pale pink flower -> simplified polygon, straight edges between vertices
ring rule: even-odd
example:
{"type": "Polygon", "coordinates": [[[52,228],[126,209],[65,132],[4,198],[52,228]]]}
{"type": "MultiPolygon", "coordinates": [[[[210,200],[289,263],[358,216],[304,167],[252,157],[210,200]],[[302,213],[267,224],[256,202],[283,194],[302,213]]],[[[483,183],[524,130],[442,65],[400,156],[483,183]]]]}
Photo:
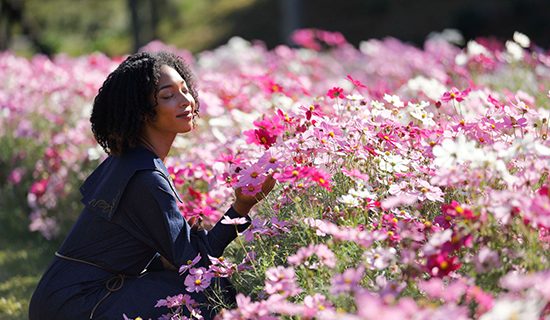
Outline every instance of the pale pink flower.
{"type": "Polygon", "coordinates": [[[179,273],[182,274],[189,270],[191,268],[201,260],[201,257],[200,252],[193,260],[189,260],[184,264],[181,267],[180,265],[179,273]]]}
{"type": "Polygon", "coordinates": [[[280,266],[270,268],[266,271],[265,290],[267,294],[278,294],[287,297],[292,296],[298,294],[301,290],[296,283],[296,277],[294,271],[292,267],[285,268],[280,266]]]}
{"type": "Polygon", "coordinates": [[[204,268],[200,267],[198,268],[194,268],[190,269],[188,274],[184,281],[184,283],[188,292],[199,292],[204,290],[210,285],[213,275],[204,268]]]}
{"type": "Polygon", "coordinates": [[[361,288],[359,285],[364,273],[364,266],[360,266],[357,268],[350,268],[345,270],[342,274],[338,274],[333,277],[331,281],[331,288],[330,290],[332,294],[350,293],[355,292],[361,288]]]}

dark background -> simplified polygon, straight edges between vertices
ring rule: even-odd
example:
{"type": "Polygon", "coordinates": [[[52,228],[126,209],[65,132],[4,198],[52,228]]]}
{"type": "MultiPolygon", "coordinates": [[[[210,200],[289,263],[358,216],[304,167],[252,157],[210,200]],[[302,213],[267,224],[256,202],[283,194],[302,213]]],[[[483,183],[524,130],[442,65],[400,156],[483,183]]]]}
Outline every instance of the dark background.
{"type": "Polygon", "coordinates": [[[289,33],[298,28],[315,28],[341,32],[354,46],[363,40],[390,36],[421,46],[429,33],[450,28],[459,30],[466,40],[482,37],[493,37],[499,40],[509,40],[516,30],[529,36],[534,43],[544,48],[550,47],[550,0],[544,0],[323,0],[0,0],[0,49],[9,49],[24,54],[32,54],[38,52],[49,54],[64,52],[75,55],[98,51],[113,55],[128,53],[155,39],[195,52],[214,48],[225,43],[233,36],[239,36],[249,40],[258,39],[264,41],[269,48],[282,43],[290,44],[289,33]]]}

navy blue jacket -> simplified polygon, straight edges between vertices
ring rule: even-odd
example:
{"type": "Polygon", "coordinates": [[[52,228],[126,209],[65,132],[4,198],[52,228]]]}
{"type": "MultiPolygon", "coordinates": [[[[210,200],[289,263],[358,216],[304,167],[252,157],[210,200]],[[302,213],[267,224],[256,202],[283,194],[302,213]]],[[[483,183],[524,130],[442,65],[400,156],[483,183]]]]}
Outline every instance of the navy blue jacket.
{"type": "MultiPolygon", "coordinates": [[[[55,319],[89,319],[93,310],[93,319],[122,319],[122,313],[132,318],[139,316],[145,319],[151,318],[155,319],[169,310],[154,307],[157,300],[181,293],[186,293],[183,278],[177,272],[162,269],[159,259],[160,254],[177,267],[196,257],[200,253],[203,258],[199,264],[205,267],[208,262],[207,255],[219,257],[230,242],[251,223],[236,226],[217,223],[209,232],[193,230],[182,216],[178,208],[179,196],[162,161],[153,153],[146,148],[138,147],[120,156],[110,156],[91,174],[81,187],[84,209],[58,252],[63,256],[88,262],[89,264],[57,257],[52,262],[39,283],[32,297],[29,310],[30,320],[55,319]],[[118,290],[107,295],[109,286],[118,290]],[[113,279],[113,275],[124,275],[124,279],[113,279]]],[[[235,295],[226,279],[220,279],[222,287],[227,287],[230,301],[235,295]]],[[[200,303],[207,303],[204,294],[196,293],[191,296],[200,303]]],[[[231,208],[226,213],[231,219],[241,216],[231,208]]],[[[208,307],[203,307],[204,313],[209,313],[208,307]]],[[[208,320],[211,315],[205,314],[208,320]]]]}

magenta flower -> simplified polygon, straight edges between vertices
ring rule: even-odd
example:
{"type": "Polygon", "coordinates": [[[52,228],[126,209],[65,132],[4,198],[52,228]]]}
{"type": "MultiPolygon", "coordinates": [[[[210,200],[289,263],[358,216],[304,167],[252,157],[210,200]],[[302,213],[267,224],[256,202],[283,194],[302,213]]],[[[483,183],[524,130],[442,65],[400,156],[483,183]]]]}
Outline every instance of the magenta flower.
{"type": "Polygon", "coordinates": [[[454,100],[458,101],[459,102],[463,101],[465,97],[467,97],[471,89],[467,89],[463,91],[458,90],[456,87],[452,87],[450,91],[445,92],[441,98],[439,99],[443,102],[448,102],[454,100]]]}
{"type": "Polygon", "coordinates": [[[461,267],[461,263],[459,262],[457,257],[453,256],[449,256],[445,251],[441,253],[430,256],[427,258],[426,271],[430,273],[433,276],[439,277],[443,277],[456,270],[461,267]]]}
{"type": "Polygon", "coordinates": [[[365,86],[361,81],[355,79],[350,75],[348,74],[346,78],[348,80],[357,88],[367,88],[366,84],[365,86]]]}
{"type": "Polygon", "coordinates": [[[342,98],[344,97],[343,90],[342,88],[338,87],[333,87],[333,88],[327,91],[327,96],[331,98],[331,99],[342,98]]]}
{"type": "Polygon", "coordinates": [[[276,142],[277,137],[276,135],[272,135],[268,130],[260,128],[261,129],[249,130],[243,132],[243,133],[247,138],[246,142],[264,146],[266,149],[268,148],[276,142]]]}

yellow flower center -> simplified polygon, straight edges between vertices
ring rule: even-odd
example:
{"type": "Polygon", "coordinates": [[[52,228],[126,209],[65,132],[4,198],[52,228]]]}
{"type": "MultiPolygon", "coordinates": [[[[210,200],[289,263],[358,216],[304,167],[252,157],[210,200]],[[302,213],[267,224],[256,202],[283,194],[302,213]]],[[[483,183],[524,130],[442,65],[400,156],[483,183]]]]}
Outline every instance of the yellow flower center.
{"type": "Polygon", "coordinates": [[[195,285],[200,285],[202,283],[200,279],[196,279],[195,281],[195,285]]]}
{"type": "Polygon", "coordinates": [[[322,178],[320,178],[319,181],[319,183],[324,184],[325,182],[326,181],[322,178]]]}
{"type": "Polygon", "coordinates": [[[298,177],[299,172],[297,170],[293,170],[292,172],[292,176],[296,177],[297,175],[298,177]]]}
{"type": "Polygon", "coordinates": [[[449,265],[447,261],[442,261],[440,264],[440,268],[443,270],[447,269],[449,265]]]}
{"type": "Polygon", "coordinates": [[[257,178],[259,174],[256,172],[252,172],[251,175],[252,178],[257,178]]]}
{"type": "Polygon", "coordinates": [[[464,210],[461,206],[457,206],[455,209],[456,212],[460,214],[461,214],[465,211],[464,210]]]}

